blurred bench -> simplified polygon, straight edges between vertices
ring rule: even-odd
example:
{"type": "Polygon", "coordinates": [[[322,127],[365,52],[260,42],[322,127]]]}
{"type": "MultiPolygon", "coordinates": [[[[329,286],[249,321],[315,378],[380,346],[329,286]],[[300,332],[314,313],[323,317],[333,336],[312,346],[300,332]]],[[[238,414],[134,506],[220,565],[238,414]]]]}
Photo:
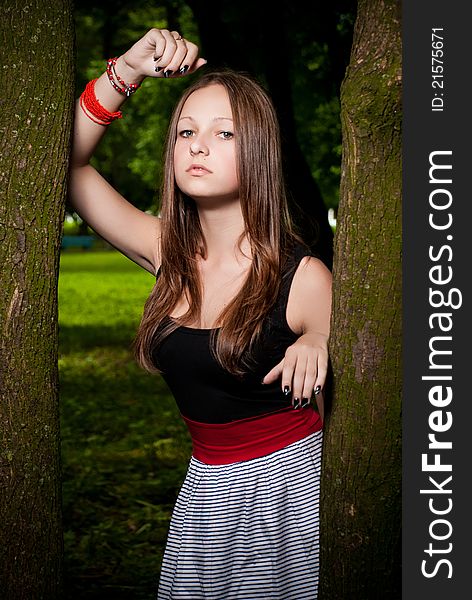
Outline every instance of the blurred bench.
{"type": "Polygon", "coordinates": [[[69,248],[76,247],[84,249],[91,249],[97,237],[90,235],[76,235],[78,236],[70,235],[64,235],[62,238],[61,249],[65,249],[69,248]]]}

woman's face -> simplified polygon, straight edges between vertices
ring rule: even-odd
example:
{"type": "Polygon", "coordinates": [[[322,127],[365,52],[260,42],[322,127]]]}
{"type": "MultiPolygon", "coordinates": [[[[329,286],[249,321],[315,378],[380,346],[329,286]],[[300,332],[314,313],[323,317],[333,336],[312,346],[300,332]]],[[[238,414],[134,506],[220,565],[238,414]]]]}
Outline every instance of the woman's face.
{"type": "Polygon", "coordinates": [[[218,202],[234,201],[239,199],[235,144],[235,135],[231,107],[226,89],[221,84],[214,84],[197,90],[190,95],[184,104],[177,126],[177,135],[174,153],[174,165],[176,182],[180,190],[195,200],[201,205],[218,202]]]}

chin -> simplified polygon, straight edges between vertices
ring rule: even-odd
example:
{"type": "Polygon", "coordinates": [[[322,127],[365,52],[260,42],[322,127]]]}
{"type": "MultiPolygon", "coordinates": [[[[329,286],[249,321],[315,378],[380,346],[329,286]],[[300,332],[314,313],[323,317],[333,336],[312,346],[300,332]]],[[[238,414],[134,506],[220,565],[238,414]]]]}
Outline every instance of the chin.
{"type": "Polygon", "coordinates": [[[178,187],[182,193],[194,201],[199,205],[204,206],[212,205],[216,203],[226,204],[236,202],[234,201],[239,201],[239,195],[233,191],[219,191],[211,190],[193,189],[189,186],[178,187]]]}

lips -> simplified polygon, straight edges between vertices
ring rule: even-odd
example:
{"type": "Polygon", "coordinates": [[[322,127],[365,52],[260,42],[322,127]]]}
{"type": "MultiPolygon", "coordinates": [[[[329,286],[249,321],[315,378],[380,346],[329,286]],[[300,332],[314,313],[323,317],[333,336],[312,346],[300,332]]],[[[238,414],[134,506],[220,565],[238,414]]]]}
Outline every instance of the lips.
{"type": "Polygon", "coordinates": [[[193,164],[185,171],[193,175],[204,175],[213,172],[201,164],[193,164]]]}

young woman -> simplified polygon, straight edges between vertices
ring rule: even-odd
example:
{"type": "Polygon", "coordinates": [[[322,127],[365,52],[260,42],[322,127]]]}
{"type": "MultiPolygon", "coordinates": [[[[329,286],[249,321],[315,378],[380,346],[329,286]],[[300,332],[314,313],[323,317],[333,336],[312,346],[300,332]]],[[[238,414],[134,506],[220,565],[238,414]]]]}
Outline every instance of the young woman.
{"type": "Polygon", "coordinates": [[[79,214],[106,240],[158,278],[145,307],[135,344],[137,360],[148,370],[161,372],[174,395],[193,440],[193,455],[172,516],[157,598],[251,599],[316,599],[318,579],[318,508],[323,416],[322,390],[326,377],[328,357],[327,347],[331,304],[331,274],[324,264],[313,256],[292,230],[284,193],[278,127],[273,106],[263,89],[251,77],[229,71],[205,73],[187,90],[176,107],[169,127],[160,218],[148,215],[133,207],[90,166],[89,159],[109,123],[120,116],[118,108],[146,76],[161,78],[184,76],[204,66],[197,47],[174,31],[152,29],[118,59],[108,61],[107,73],[88,85],[77,106],[70,185],[71,202],[79,214]]]}

